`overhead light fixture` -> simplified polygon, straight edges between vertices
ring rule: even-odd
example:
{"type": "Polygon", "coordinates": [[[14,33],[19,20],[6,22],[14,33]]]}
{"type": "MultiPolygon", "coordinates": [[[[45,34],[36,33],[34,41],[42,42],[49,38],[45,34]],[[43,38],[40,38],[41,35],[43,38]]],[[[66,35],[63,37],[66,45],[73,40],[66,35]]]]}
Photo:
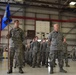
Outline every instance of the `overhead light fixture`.
{"type": "Polygon", "coordinates": [[[25,1],[23,0],[13,0],[18,3],[23,3],[25,1]]]}
{"type": "Polygon", "coordinates": [[[76,3],[76,2],[70,2],[69,5],[75,5],[76,3]]]}
{"type": "Polygon", "coordinates": [[[23,0],[15,0],[13,1],[20,2],[25,1],[23,0]]]}

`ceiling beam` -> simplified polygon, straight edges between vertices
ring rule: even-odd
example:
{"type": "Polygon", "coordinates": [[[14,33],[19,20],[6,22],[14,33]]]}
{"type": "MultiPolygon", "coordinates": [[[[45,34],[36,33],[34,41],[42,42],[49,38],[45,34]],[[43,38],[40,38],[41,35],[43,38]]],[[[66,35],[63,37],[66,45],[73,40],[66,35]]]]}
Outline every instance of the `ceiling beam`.
{"type": "MultiPolygon", "coordinates": [[[[16,3],[18,4],[14,3],[10,3],[10,6],[13,7],[30,7],[30,6],[35,8],[40,7],[38,8],[42,8],[46,9],[44,8],[48,9],[53,10],[53,9],[59,11],[60,10],[64,10],[66,12],[72,12],[70,8],[65,8],[57,7],[59,8],[47,5],[39,4],[41,1],[34,1],[39,3],[35,4],[34,4],[28,1],[27,3],[27,0],[24,4],[16,3]]],[[[6,6],[7,4],[7,2],[0,2],[1,7],[2,6],[6,6]]],[[[50,3],[53,4],[58,4],[60,3],[50,3]]],[[[47,1],[46,4],[48,3],[47,1]]],[[[64,5],[62,5],[62,6],[63,6],[64,5]]],[[[61,5],[61,4],[60,4],[60,5],[61,5]]]]}

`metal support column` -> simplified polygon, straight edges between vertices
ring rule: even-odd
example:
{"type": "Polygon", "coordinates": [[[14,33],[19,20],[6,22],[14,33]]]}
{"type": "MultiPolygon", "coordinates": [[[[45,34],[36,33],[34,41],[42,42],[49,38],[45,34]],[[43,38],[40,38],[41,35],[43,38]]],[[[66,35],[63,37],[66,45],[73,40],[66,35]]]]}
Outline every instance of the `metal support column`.
{"type": "MultiPolygon", "coordinates": [[[[60,20],[62,20],[62,17],[60,12],[59,11],[58,18],[60,20]]],[[[59,27],[61,32],[61,30],[62,22],[59,22],[59,27]]]]}
{"type": "MultiPolygon", "coordinates": [[[[1,22],[0,24],[0,45],[1,43],[1,22]]],[[[2,16],[1,19],[2,21],[2,16]]]]}
{"type": "Polygon", "coordinates": [[[37,14],[35,12],[35,19],[34,22],[35,20],[34,24],[35,22],[34,26],[35,34],[36,37],[36,16],[37,14]]]}
{"type": "MultiPolygon", "coordinates": [[[[50,21],[50,33],[52,30],[52,25],[53,27],[52,22],[52,21],[50,21]]],[[[49,19],[51,19],[51,15],[49,13],[49,19]]]]}
{"type": "MultiPolygon", "coordinates": [[[[62,19],[61,13],[62,15],[61,10],[59,10],[58,17],[59,20],[63,20],[62,19]]],[[[59,22],[60,28],[59,26],[60,30],[61,32],[61,28],[62,22],[59,22]]],[[[58,0],[58,3],[61,4],[61,0],[58,0]]],[[[60,7],[59,5],[58,8],[60,7]]]]}
{"type": "MultiPolygon", "coordinates": [[[[25,27],[26,23],[25,19],[23,19],[23,23],[22,27],[24,32],[25,32],[25,27]]],[[[23,15],[25,18],[26,14],[26,9],[27,8],[23,7],[23,15]]]]}

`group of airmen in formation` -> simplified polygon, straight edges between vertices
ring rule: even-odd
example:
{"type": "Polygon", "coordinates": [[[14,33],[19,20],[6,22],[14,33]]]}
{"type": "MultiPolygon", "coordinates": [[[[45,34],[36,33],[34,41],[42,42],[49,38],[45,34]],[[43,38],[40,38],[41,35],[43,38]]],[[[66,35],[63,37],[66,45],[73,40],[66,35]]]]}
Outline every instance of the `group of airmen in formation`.
{"type": "Polygon", "coordinates": [[[49,33],[48,37],[47,38],[49,39],[44,38],[39,42],[38,43],[38,38],[36,35],[35,38],[28,44],[26,46],[24,42],[25,38],[24,33],[22,29],[20,28],[19,27],[19,22],[20,21],[16,20],[14,22],[14,28],[10,30],[9,34],[7,34],[6,38],[10,38],[12,40],[10,46],[10,67],[7,73],[9,74],[12,73],[13,69],[12,71],[13,65],[13,59],[15,55],[15,67],[14,65],[15,69],[17,66],[19,69],[19,73],[23,73],[25,72],[21,69],[25,66],[25,63],[29,64],[32,68],[38,67],[40,68],[42,66],[48,67],[48,57],[50,60],[50,62],[49,62],[51,70],[50,68],[50,74],[53,74],[54,72],[54,68],[56,65],[56,59],[58,59],[59,71],[65,73],[67,73],[67,71],[63,69],[64,65],[64,58],[65,60],[66,67],[70,67],[68,64],[68,57],[67,46],[66,39],[63,35],[59,30],[59,26],[58,24],[54,24],[54,29],[53,31],[49,33]]]}

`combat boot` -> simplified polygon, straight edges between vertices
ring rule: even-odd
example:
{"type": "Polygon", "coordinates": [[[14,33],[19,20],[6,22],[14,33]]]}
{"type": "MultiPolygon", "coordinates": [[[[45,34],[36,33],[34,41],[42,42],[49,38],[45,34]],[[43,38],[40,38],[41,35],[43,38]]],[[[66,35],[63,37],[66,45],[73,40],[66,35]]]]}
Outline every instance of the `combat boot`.
{"type": "Polygon", "coordinates": [[[60,68],[60,72],[65,73],[67,73],[67,71],[62,68],[60,68]]]}
{"type": "Polygon", "coordinates": [[[70,67],[70,65],[66,64],[66,67],[70,67]]]}
{"type": "Polygon", "coordinates": [[[20,74],[24,73],[21,67],[19,69],[19,73],[22,73],[20,74]]]}
{"type": "Polygon", "coordinates": [[[35,65],[32,65],[32,68],[35,68],[35,65]]]}
{"type": "Polygon", "coordinates": [[[7,74],[11,74],[12,72],[12,67],[10,67],[9,72],[8,70],[7,74]]]}
{"type": "Polygon", "coordinates": [[[57,65],[57,63],[54,64],[57,65]]]}
{"type": "Polygon", "coordinates": [[[53,67],[51,67],[50,71],[50,75],[51,74],[55,73],[53,71],[53,67]]]}
{"type": "Polygon", "coordinates": [[[37,65],[38,68],[41,68],[39,62],[37,65]]]}
{"type": "Polygon", "coordinates": [[[32,66],[31,62],[29,65],[32,66]]]}
{"type": "Polygon", "coordinates": [[[48,65],[46,65],[46,68],[48,68],[48,65]]]}
{"type": "Polygon", "coordinates": [[[14,67],[15,69],[16,67],[16,63],[14,67]]]}
{"type": "Polygon", "coordinates": [[[37,65],[38,68],[41,68],[40,65],[37,65]]]}

